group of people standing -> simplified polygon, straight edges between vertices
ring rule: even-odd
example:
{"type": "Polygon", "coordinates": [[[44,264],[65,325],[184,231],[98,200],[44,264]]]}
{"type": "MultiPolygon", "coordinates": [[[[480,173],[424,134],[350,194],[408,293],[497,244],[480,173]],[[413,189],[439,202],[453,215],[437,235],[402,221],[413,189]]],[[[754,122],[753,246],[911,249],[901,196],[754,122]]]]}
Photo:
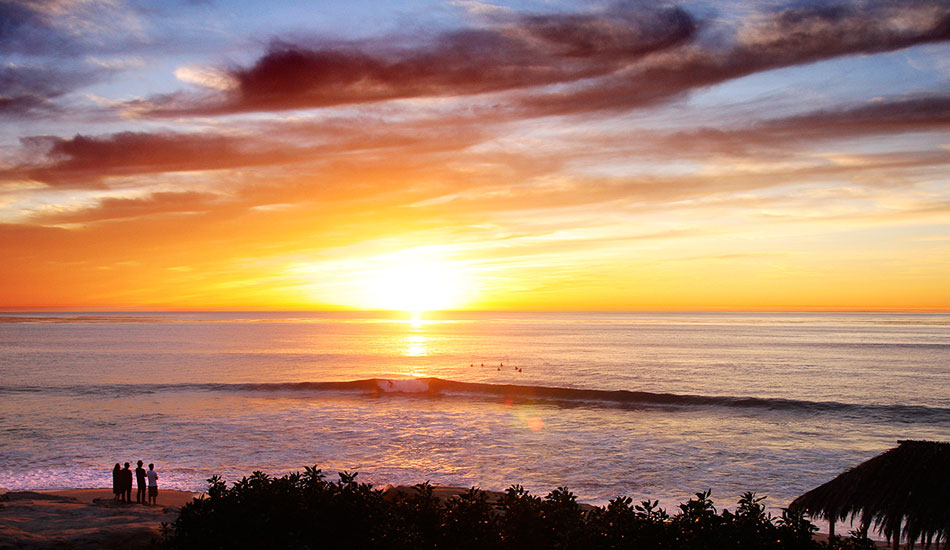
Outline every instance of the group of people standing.
{"type": "MultiPolygon", "coordinates": [[[[158,476],[154,469],[154,464],[149,463],[147,472],[143,467],[143,461],[139,460],[134,474],[137,484],[136,502],[149,505],[157,504],[158,486],[157,480],[158,476]],[[146,479],[147,483],[147,501],[146,498],[146,479]]],[[[130,463],[126,462],[124,468],[120,468],[120,464],[116,462],[113,472],[113,489],[115,502],[131,503],[131,495],[133,478],[133,472],[130,468],[130,463]]]]}

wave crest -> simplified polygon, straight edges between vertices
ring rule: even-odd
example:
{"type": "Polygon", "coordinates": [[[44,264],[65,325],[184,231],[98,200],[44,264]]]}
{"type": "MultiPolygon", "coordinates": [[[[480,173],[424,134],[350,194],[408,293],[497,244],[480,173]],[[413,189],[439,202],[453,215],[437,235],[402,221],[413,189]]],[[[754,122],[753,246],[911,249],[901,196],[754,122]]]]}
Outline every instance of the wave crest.
{"type": "Polygon", "coordinates": [[[518,403],[545,403],[567,407],[587,406],[604,408],[639,409],[655,408],[674,409],[705,407],[732,409],[756,409],[802,415],[824,414],[871,417],[889,421],[937,423],[950,423],[950,408],[892,404],[863,404],[740,396],[695,395],[622,390],[590,389],[532,385],[498,384],[456,381],[431,377],[427,378],[376,378],[348,381],[322,382],[163,384],[42,387],[23,386],[0,388],[0,393],[39,393],[54,392],[103,397],[181,391],[231,392],[346,393],[379,397],[386,394],[446,398],[477,399],[518,403]]]}

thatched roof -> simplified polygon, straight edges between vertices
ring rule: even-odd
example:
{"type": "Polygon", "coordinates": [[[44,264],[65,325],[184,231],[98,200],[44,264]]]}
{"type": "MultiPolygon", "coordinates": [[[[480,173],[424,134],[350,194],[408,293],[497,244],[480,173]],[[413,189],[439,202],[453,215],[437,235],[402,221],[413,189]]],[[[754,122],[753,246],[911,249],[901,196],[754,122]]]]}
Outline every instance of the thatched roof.
{"type": "Polygon", "coordinates": [[[909,541],[925,538],[949,540],[950,536],[950,443],[923,441],[898,441],[900,445],[841,474],[832,480],[800,496],[791,503],[790,508],[803,510],[812,516],[837,521],[857,516],[866,525],[873,526],[888,538],[903,531],[909,541]]]}

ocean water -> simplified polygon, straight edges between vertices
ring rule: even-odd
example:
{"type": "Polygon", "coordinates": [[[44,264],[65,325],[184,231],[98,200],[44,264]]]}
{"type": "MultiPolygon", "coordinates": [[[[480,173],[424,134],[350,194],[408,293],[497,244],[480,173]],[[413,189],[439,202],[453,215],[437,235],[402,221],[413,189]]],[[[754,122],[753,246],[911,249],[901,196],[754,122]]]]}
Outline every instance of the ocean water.
{"type": "Polygon", "coordinates": [[[501,490],[517,482],[539,496],[566,485],[584,502],[601,504],[618,495],[658,500],[669,509],[708,488],[719,505],[732,508],[741,492],[756,491],[776,510],[803,492],[906,439],[950,440],[950,314],[568,313],[455,313],[414,322],[391,315],[346,313],[228,313],[34,314],[0,314],[0,486],[10,489],[110,486],[114,462],[154,461],[163,487],[201,491],[212,473],[233,481],[258,469],[277,475],[315,465],[330,473],[359,471],[359,478],[379,485],[423,482],[501,490]]]}

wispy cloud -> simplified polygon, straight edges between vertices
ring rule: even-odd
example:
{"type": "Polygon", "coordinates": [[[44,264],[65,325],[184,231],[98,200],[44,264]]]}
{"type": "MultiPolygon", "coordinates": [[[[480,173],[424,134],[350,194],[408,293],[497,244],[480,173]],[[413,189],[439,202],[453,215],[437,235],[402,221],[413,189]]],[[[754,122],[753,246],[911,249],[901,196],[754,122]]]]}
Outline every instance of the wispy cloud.
{"type": "Polygon", "coordinates": [[[101,137],[75,136],[71,138],[39,137],[29,139],[30,146],[45,148],[45,157],[34,165],[26,164],[7,171],[7,177],[27,178],[55,186],[82,186],[101,187],[103,179],[108,177],[201,170],[209,170],[279,163],[287,160],[288,152],[280,150],[246,150],[247,140],[220,135],[161,133],[124,132],[101,137]]]}
{"type": "Polygon", "coordinates": [[[182,93],[154,98],[146,103],[132,103],[133,109],[156,116],[285,110],[374,102],[403,98],[459,96],[570,82],[609,74],[650,53],[669,48],[692,38],[698,25],[689,14],[678,8],[645,11],[617,8],[606,13],[591,15],[555,15],[523,17],[511,24],[439,34],[419,45],[385,48],[377,44],[334,44],[310,45],[273,42],[266,54],[250,67],[229,70],[229,78],[238,83],[233,92],[220,96],[195,96],[182,93]]]}
{"type": "Polygon", "coordinates": [[[162,214],[175,214],[205,212],[211,209],[221,200],[216,194],[189,191],[183,192],[154,192],[144,197],[132,198],[118,198],[108,197],[103,199],[94,207],[62,212],[47,213],[33,216],[30,221],[44,225],[55,225],[85,223],[119,219],[140,218],[162,214]]]}
{"type": "Polygon", "coordinates": [[[191,66],[185,66],[175,69],[175,77],[182,81],[221,91],[229,91],[233,90],[239,86],[239,82],[229,73],[225,71],[211,67],[191,66]]]}
{"type": "Polygon", "coordinates": [[[0,52],[34,54],[60,52],[64,54],[71,48],[76,48],[76,43],[71,36],[60,31],[42,11],[43,4],[39,2],[34,3],[13,1],[0,3],[0,19],[3,23],[0,33],[0,52]]]}
{"type": "MultiPolygon", "coordinates": [[[[842,139],[859,139],[882,135],[895,136],[906,133],[927,132],[943,132],[950,129],[950,96],[929,94],[921,96],[889,98],[879,98],[869,103],[814,111],[787,117],[769,118],[731,127],[701,127],[672,132],[646,132],[632,149],[652,157],[725,155],[751,157],[762,159],[779,156],[787,158],[803,148],[842,139]]],[[[617,136],[606,136],[603,140],[617,142],[617,136]]]]}
{"type": "Polygon", "coordinates": [[[97,71],[62,70],[53,67],[8,63],[4,66],[0,66],[0,119],[7,117],[16,118],[48,115],[60,109],[55,103],[56,99],[94,80],[99,75],[97,71]]]}
{"type": "Polygon", "coordinates": [[[674,99],[689,91],[763,71],[849,55],[877,53],[950,39],[950,7],[925,3],[873,3],[859,6],[847,4],[819,7],[791,8],[757,17],[740,28],[735,36],[701,40],[701,23],[681,9],[644,10],[635,4],[621,4],[601,14],[567,14],[521,17],[510,23],[432,36],[421,44],[382,48],[378,43],[306,45],[274,41],[266,54],[249,68],[207,69],[207,74],[226,74],[215,81],[237,83],[222,95],[196,95],[182,92],[131,103],[128,108],[151,117],[303,109],[421,97],[452,97],[503,91],[522,91],[501,102],[507,116],[542,116],[634,108],[674,99]]]}
{"type": "Polygon", "coordinates": [[[770,14],[765,14],[748,23],[737,36],[723,44],[690,43],[658,55],[651,56],[623,71],[599,82],[569,90],[528,95],[521,100],[521,105],[535,115],[568,114],[634,108],[674,99],[686,92],[767,70],[804,64],[840,56],[883,52],[950,39],[950,7],[923,3],[912,3],[896,7],[886,3],[871,3],[863,6],[842,5],[821,7],[792,8],[770,14]]]}

